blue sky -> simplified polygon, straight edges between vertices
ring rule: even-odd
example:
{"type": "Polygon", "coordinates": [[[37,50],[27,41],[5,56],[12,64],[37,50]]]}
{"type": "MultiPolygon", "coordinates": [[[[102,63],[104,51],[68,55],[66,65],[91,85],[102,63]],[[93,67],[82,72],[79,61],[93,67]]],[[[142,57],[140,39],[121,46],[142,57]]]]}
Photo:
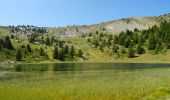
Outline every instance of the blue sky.
{"type": "Polygon", "coordinates": [[[123,18],[130,17],[135,17],[150,16],[159,15],[167,13],[170,13],[170,1],[168,0],[0,0],[0,25],[21,25],[26,24],[40,26],[48,26],[48,27],[72,25],[86,25],[103,22],[104,21],[110,21],[110,20],[123,18]]]}

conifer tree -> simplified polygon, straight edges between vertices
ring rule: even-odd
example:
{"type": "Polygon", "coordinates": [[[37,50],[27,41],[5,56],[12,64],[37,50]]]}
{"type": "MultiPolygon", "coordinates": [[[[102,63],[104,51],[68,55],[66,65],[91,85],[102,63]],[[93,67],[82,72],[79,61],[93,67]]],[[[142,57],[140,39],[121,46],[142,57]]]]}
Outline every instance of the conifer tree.
{"type": "Polygon", "coordinates": [[[70,51],[70,58],[73,58],[75,55],[75,51],[74,46],[71,46],[70,51]]]}
{"type": "Polygon", "coordinates": [[[128,49],[128,56],[129,58],[133,58],[135,56],[135,52],[133,48],[131,47],[129,48],[128,49]]]}
{"type": "Polygon", "coordinates": [[[46,45],[49,46],[51,44],[50,39],[49,37],[46,37],[45,42],[46,45]]]}
{"type": "Polygon", "coordinates": [[[6,36],[5,39],[5,48],[10,49],[8,50],[13,50],[14,48],[10,39],[9,36],[6,36]]]}
{"type": "Polygon", "coordinates": [[[32,51],[32,50],[29,44],[27,44],[27,50],[30,54],[32,51]]]}
{"type": "Polygon", "coordinates": [[[69,50],[69,48],[67,44],[64,48],[64,54],[68,54],[69,50]]]}
{"type": "Polygon", "coordinates": [[[65,60],[64,53],[63,49],[61,49],[59,53],[59,60],[64,61],[65,60]]]}
{"type": "Polygon", "coordinates": [[[154,50],[156,46],[156,41],[154,35],[154,33],[150,33],[148,41],[148,50],[154,50]]]}
{"type": "Polygon", "coordinates": [[[136,50],[137,54],[144,54],[145,50],[140,44],[138,44],[136,50]]]}
{"type": "Polygon", "coordinates": [[[21,61],[22,57],[22,54],[20,50],[21,49],[17,50],[16,57],[16,61],[21,61]]]}
{"type": "Polygon", "coordinates": [[[54,59],[58,59],[59,57],[58,47],[56,47],[54,48],[53,57],[54,59]]]}
{"type": "Polygon", "coordinates": [[[77,53],[78,57],[82,57],[83,55],[83,53],[81,49],[78,50],[78,55],[77,53]]]}
{"type": "Polygon", "coordinates": [[[43,48],[41,47],[39,51],[39,55],[42,56],[46,56],[46,54],[43,48]]]}

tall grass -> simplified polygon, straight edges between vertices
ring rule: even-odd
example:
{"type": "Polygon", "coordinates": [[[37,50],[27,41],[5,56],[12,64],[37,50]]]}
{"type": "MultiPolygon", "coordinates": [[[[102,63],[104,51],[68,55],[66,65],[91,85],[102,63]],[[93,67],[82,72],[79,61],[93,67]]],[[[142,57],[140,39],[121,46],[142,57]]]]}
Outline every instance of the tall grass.
{"type": "Polygon", "coordinates": [[[49,71],[39,74],[25,75],[25,77],[18,77],[11,79],[1,79],[0,84],[0,100],[134,100],[157,99],[161,97],[165,96],[169,93],[170,83],[170,69],[166,68],[164,69],[148,69],[132,71],[101,71],[79,72],[56,72],[56,73],[49,71]]]}

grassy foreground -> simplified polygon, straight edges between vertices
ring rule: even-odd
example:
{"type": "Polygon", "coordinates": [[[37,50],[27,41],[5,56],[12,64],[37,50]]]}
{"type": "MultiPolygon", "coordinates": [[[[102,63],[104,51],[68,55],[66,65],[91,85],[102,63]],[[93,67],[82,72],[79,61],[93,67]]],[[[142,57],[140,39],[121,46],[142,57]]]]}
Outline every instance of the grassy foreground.
{"type": "Polygon", "coordinates": [[[0,99],[3,100],[156,100],[158,99],[165,100],[169,97],[167,97],[170,92],[170,69],[148,69],[132,71],[105,71],[99,72],[101,71],[95,72],[67,72],[57,73],[47,72],[43,74],[32,74],[30,77],[26,76],[21,78],[11,79],[5,80],[7,79],[1,79],[0,84],[0,99]]]}

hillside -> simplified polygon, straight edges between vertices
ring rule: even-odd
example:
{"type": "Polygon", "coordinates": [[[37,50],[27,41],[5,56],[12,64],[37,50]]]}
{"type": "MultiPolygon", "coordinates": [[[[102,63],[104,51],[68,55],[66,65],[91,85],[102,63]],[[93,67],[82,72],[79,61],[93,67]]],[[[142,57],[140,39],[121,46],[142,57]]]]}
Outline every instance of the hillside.
{"type": "Polygon", "coordinates": [[[170,18],[170,14],[166,14],[161,16],[151,17],[136,18],[134,17],[121,19],[87,26],[88,25],[78,26],[71,26],[54,28],[44,27],[39,27],[30,25],[8,26],[10,27],[4,26],[0,26],[0,62],[7,63],[34,63],[41,62],[39,63],[50,62],[61,62],[65,61],[66,62],[70,61],[79,62],[140,62],[161,62],[159,63],[166,62],[164,63],[170,62],[169,56],[170,54],[170,41],[169,36],[170,30],[170,24],[169,22],[170,18]]]}
{"type": "Polygon", "coordinates": [[[87,26],[88,25],[78,26],[71,26],[55,28],[49,28],[49,33],[52,34],[63,37],[77,37],[83,34],[88,34],[89,32],[102,31],[104,30],[109,32],[113,34],[119,33],[126,30],[126,29],[133,30],[136,28],[140,30],[147,29],[152,26],[154,25],[158,25],[164,20],[169,21],[170,19],[170,14],[166,14],[164,15],[159,16],[145,17],[141,18],[137,17],[124,18],[107,22],[105,22],[98,24],[91,25],[87,26]]]}

